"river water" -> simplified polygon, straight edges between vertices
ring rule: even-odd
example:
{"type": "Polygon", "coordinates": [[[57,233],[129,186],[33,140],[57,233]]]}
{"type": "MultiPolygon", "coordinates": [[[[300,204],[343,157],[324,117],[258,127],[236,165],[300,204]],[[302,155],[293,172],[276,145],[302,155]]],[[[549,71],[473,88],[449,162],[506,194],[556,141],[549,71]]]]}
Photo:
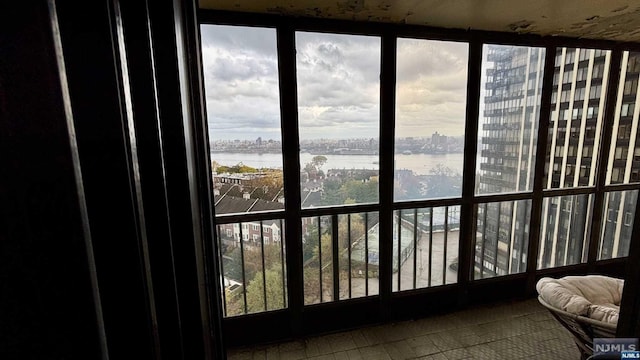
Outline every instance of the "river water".
{"type": "MultiPolygon", "coordinates": [[[[406,169],[411,170],[418,175],[428,175],[430,169],[434,168],[439,164],[446,166],[462,174],[463,166],[463,153],[456,153],[454,154],[396,154],[395,159],[396,169],[406,169]]],[[[249,153],[211,153],[211,159],[216,161],[220,164],[230,166],[235,165],[241,162],[245,165],[257,168],[282,168],[282,155],[269,153],[265,154],[249,153]]],[[[375,155],[324,155],[327,159],[326,164],[321,168],[325,169],[379,169],[379,156],[375,155]]],[[[309,163],[315,155],[307,153],[300,153],[301,165],[309,163]]]]}

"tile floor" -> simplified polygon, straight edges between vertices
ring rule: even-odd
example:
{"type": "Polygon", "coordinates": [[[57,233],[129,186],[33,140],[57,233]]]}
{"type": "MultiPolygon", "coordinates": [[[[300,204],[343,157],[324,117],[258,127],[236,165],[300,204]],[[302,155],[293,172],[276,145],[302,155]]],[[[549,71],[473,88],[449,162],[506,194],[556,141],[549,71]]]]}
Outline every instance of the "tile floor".
{"type": "Polygon", "coordinates": [[[446,360],[461,359],[523,359],[578,360],[580,356],[570,334],[534,299],[476,307],[453,313],[417,320],[364,328],[345,332],[313,337],[275,344],[243,348],[230,349],[227,356],[231,360],[270,360],[274,359],[287,360],[311,359],[316,360],[389,360],[422,359],[446,360]]]}

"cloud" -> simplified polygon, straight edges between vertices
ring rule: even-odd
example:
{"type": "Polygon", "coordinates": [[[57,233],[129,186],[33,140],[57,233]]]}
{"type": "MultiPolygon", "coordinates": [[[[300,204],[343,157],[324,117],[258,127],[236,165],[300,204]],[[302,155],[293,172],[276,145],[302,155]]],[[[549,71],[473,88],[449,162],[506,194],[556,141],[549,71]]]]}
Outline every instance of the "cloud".
{"type": "Polygon", "coordinates": [[[433,40],[411,39],[402,38],[398,39],[397,50],[397,62],[398,66],[397,77],[397,81],[402,82],[411,81],[421,77],[436,77],[449,74],[459,73],[462,68],[466,72],[468,52],[468,43],[449,42],[433,40]]]}
{"type": "Polygon", "coordinates": [[[307,33],[296,33],[297,66],[300,138],[336,138],[345,136],[345,130],[363,137],[377,137],[379,133],[379,92],[380,56],[380,37],[307,33]]]}
{"type": "Polygon", "coordinates": [[[280,140],[280,115],[276,39],[275,29],[269,29],[210,25],[204,25],[202,29],[203,57],[206,102],[210,135],[211,140],[234,139],[252,139],[259,138],[280,140]]]}
{"type": "MultiPolygon", "coordinates": [[[[380,59],[380,37],[301,32],[296,32],[296,41],[298,112],[301,139],[312,138],[377,137],[379,133],[380,59]]],[[[254,139],[258,137],[280,139],[280,114],[276,33],[274,29],[210,25],[202,25],[202,36],[206,102],[211,139],[254,139]]],[[[398,39],[396,136],[429,136],[437,130],[448,135],[462,135],[464,126],[468,47],[466,43],[405,39],[398,39]]]]}
{"type": "Polygon", "coordinates": [[[398,39],[397,65],[396,118],[396,136],[427,136],[436,131],[449,135],[459,136],[464,134],[465,123],[468,47],[467,43],[459,43],[428,40],[406,39],[398,39]]]}
{"type": "Polygon", "coordinates": [[[208,72],[213,81],[238,81],[275,76],[277,76],[277,63],[276,59],[264,58],[266,59],[257,59],[248,55],[240,56],[221,52],[215,56],[216,61],[207,65],[209,68],[208,72]]]}
{"type": "Polygon", "coordinates": [[[259,56],[275,56],[275,52],[277,41],[276,34],[276,30],[272,28],[244,27],[240,26],[213,25],[201,25],[202,44],[204,48],[232,49],[254,53],[259,56]]]}

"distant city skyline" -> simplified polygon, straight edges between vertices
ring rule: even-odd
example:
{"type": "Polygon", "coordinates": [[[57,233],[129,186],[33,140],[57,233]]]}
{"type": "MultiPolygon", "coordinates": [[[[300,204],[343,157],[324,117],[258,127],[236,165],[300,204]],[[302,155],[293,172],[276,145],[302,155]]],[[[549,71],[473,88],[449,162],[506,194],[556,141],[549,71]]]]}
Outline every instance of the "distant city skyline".
{"type": "MultiPolygon", "coordinates": [[[[303,143],[307,142],[330,141],[335,141],[358,140],[367,140],[372,139],[377,140],[379,139],[378,135],[373,137],[349,137],[327,138],[299,139],[303,143]]],[[[210,143],[217,142],[223,142],[246,141],[255,142],[260,138],[262,142],[277,141],[281,141],[281,139],[271,138],[266,138],[262,136],[258,136],[254,138],[216,139],[210,139],[210,143]]],[[[433,134],[428,135],[420,136],[412,136],[396,137],[395,140],[414,139],[431,139],[433,134]]],[[[465,135],[449,135],[445,133],[438,132],[438,135],[450,137],[455,138],[461,138],[465,135]]]]}

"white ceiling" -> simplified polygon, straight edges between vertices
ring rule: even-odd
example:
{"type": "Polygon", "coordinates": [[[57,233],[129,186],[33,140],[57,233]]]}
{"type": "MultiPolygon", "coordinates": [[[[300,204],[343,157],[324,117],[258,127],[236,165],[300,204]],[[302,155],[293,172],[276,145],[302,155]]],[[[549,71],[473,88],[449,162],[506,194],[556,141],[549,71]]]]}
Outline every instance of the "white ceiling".
{"type": "Polygon", "coordinates": [[[233,11],[363,21],[413,24],[449,28],[482,30],[597,39],[640,42],[640,0],[432,0],[344,0],[322,1],[298,0],[200,0],[200,7],[206,9],[229,10],[233,11]]]}

